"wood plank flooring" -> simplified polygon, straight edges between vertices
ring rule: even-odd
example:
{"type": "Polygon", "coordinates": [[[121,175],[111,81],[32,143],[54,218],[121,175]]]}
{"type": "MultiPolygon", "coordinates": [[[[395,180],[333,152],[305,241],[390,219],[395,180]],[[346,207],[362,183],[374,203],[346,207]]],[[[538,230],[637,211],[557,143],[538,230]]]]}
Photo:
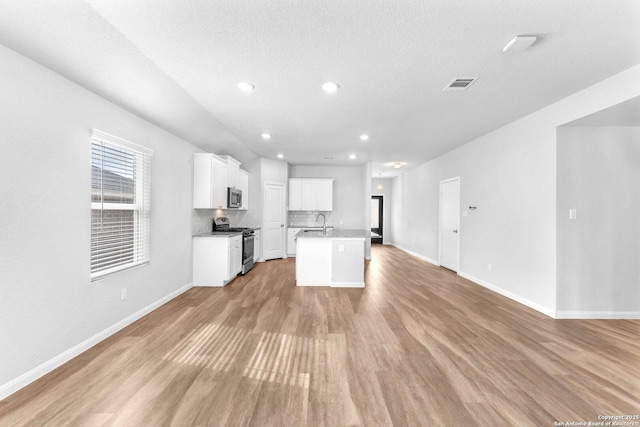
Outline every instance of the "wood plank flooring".
{"type": "Polygon", "coordinates": [[[164,426],[213,425],[294,426],[298,425],[495,426],[553,426],[555,421],[598,421],[598,415],[640,414],[640,320],[554,320],[474,284],[445,269],[438,268],[391,247],[374,245],[371,261],[366,264],[366,289],[295,288],[293,258],[257,264],[252,272],[223,288],[194,288],[0,403],[0,426],[164,426]]]}

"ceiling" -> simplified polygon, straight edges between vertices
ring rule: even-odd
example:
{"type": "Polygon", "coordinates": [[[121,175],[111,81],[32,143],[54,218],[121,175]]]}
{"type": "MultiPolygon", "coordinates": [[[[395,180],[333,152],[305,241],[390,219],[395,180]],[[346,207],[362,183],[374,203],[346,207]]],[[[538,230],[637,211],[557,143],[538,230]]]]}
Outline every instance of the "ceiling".
{"type": "Polygon", "coordinates": [[[0,42],[108,99],[208,151],[231,155],[245,162],[256,156],[275,158],[279,152],[292,164],[360,165],[371,161],[373,176],[388,176],[393,173],[392,162],[403,162],[409,169],[640,62],[640,3],[636,0],[535,0],[405,0],[398,2],[375,0],[134,0],[0,0],[0,42]],[[539,39],[530,49],[516,53],[502,53],[502,47],[515,35],[537,35],[539,39]],[[455,77],[480,77],[466,92],[447,92],[442,89],[455,77]],[[326,81],[337,81],[341,88],[334,94],[325,94],[320,87],[326,81]],[[251,95],[240,92],[236,86],[240,81],[250,81],[257,87],[251,95]],[[263,131],[273,135],[268,142],[259,137],[263,131]],[[361,133],[371,136],[367,142],[359,140],[361,133]]]}

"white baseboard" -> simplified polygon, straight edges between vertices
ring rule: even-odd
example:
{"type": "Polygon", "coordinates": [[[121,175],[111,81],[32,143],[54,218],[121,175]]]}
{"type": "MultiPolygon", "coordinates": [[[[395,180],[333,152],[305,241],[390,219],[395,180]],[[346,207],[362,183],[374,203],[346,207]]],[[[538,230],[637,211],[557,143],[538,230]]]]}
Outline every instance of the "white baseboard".
{"type": "Polygon", "coordinates": [[[614,311],[556,311],[555,316],[556,319],[640,319],[640,312],[636,311],[622,311],[618,312],[614,311]]]}
{"type": "Polygon", "coordinates": [[[440,263],[416,252],[410,250],[392,243],[389,244],[411,255],[421,259],[430,263],[436,266],[440,266],[440,263]]]}
{"type": "Polygon", "coordinates": [[[67,350],[6,384],[0,386],[0,400],[4,399],[32,382],[38,379],[62,365],[112,335],[121,330],[193,287],[192,283],[183,287],[158,300],[116,323],[93,336],[67,350]]]}
{"type": "Polygon", "coordinates": [[[555,318],[555,311],[518,295],[470,275],[463,272],[458,272],[457,274],[462,277],[497,293],[515,301],[552,318],[555,318]]]}

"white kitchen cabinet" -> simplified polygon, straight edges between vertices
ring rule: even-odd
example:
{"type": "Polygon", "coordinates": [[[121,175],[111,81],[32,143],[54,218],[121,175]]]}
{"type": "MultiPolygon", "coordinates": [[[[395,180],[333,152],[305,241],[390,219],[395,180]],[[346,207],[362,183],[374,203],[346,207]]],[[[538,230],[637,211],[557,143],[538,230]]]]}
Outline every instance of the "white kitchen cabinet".
{"type": "Polygon", "coordinates": [[[261,229],[255,229],[254,231],[255,235],[254,240],[254,262],[257,262],[260,258],[262,249],[261,242],[261,229]]]}
{"type": "Polygon", "coordinates": [[[242,268],[242,235],[238,236],[234,236],[230,238],[230,242],[229,253],[230,253],[228,270],[229,272],[229,276],[234,276],[241,272],[242,268]]]}
{"type": "Polygon", "coordinates": [[[289,179],[289,211],[297,211],[302,210],[302,180],[298,179],[289,179]]]}
{"type": "Polygon", "coordinates": [[[306,211],[310,211],[317,210],[318,186],[317,181],[313,180],[303,180],[302,183],[302,197],[301,210],[306,211]]]}
{"type": "Polygon", "coordinates": [[[210,153],[196,153],[194,156],[194,190],[193,205],[194,209],[226,209],[227,205],[227,162],[214,154],[210,153]]]}
{"type": "Polygon", "coordinates": [[[232,236],[216,235],[194,236],[193,241],[193,286],[210,286],[219,287],[225,285],[240,273],[242,266],[242,236],[240,234],[232,236]]]}
{"type": "Polygon", "coordinates": [[[239,188],[242,192],[242,203],[241,210],[248,210],[249,196],[249,173],[243,170],[239,170],[239,188]]]}
{"type": "Polygon", "coordinates": [[[333,187],[333,180],[318,180],[317,183],[317,211],[332,211],[333,187]]]}
{"type": "Polygon", "coordinates": [[[298,232],[304,229],[300,228],[288,228],[287,231],[287,255],[290,256],[295,256],[296,252],[296,242],[295,237],[298,232]]]}
{"type": "Polygon", "coordinates": [[[230,156],[222,156],[225,161],[226,159],[227,165],[227,187],[240,189],[240,171],[239,167],[241,163],[237,161],[237,160],[230,156]]]}
{"type": "Polygon", "coordinates": [[[289,211],[332,211],[333,187],[333,179],[307,179],[298,178],[289,180],[289,211]]]}

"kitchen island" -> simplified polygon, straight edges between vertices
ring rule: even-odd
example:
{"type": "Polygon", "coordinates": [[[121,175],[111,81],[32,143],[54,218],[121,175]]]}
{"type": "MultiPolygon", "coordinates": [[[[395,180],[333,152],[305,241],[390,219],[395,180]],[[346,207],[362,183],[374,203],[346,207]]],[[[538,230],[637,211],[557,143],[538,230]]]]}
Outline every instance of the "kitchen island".
{"type": "Polygon", "coordinates": [[[296,236],[296,286],[320,286],[365,288],[364,273],[365,247],[366,240],[371,238],[372,233],[365,230],[334,230],[325,231],[319,230],[302,230],[296,236]]]}

